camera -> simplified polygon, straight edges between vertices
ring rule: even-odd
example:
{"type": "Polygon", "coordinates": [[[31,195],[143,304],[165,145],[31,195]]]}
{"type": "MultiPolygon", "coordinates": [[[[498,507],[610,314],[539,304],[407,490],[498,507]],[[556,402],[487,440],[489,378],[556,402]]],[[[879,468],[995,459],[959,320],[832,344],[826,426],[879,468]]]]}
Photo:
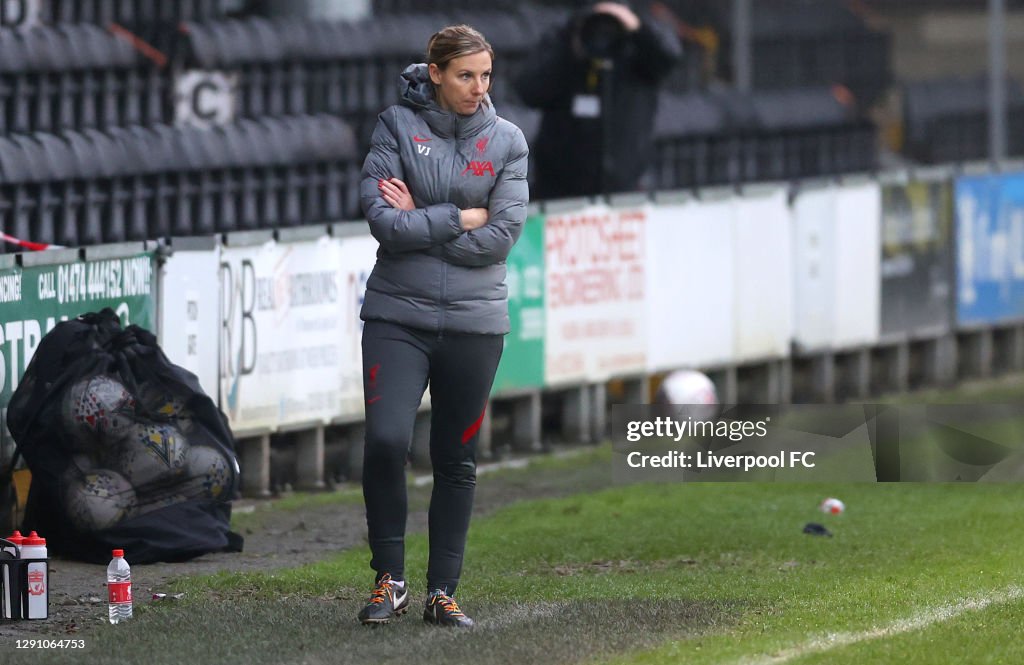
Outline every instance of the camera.
{"type": "Polygon", "coordinates": [[[618,18],[606,13],[590,12],[581,16],[577,24],[577,38],[585,56],[594,59],[604,59],[613,58],[619,55],[625,43],[627,33],[625,28],[618,18]]]}

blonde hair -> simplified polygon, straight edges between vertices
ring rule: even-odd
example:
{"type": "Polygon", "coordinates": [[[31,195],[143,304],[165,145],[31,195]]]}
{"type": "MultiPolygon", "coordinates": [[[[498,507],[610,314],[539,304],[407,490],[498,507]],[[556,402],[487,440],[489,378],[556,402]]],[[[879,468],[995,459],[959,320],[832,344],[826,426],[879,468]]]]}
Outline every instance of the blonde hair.
{"type": "Polygon", "coordinates": [[[426,60],[428,64],[434,64],[443,71],[451,61],[457,58],[486,51],[494,61],[494,51],[481,32],[465,24],[460,24],[446,27],[432,35],[427,46],[426,60]]]}

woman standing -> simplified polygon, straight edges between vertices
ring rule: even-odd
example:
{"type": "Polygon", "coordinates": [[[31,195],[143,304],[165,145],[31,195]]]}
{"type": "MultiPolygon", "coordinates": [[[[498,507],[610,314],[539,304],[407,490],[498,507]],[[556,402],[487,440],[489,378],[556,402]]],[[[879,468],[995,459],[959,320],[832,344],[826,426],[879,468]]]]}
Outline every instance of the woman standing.
{"type": "Polygon", "coordinates": [[[358,618],[363,624],[384,623],[408,609],[409,597],[404,568],[404,539],[407,511],[405,468],[416,412],[428,383],[431,401],[430,453],[434,478],[429,514],[429,557],[424,621],[438,625],[468,627],[474,625],[453,599],[460,575],[475,486],[475,457],[478,434],[503,345],[503,336],[509,332],[505,260],[521,232],[528,200],[527,171],[528,146],[518,127],[498,117],[488,97],[494,51],[479,32],[463,24],[438,31],[428,42],[427,63],[411,65],[400,76],[400,103],[381,112],[362,171],[361,202],[372,233],[380,245],[361,311],[364,326],[362,344],[367,427],[362,480],[376,588],[358,618]]]}

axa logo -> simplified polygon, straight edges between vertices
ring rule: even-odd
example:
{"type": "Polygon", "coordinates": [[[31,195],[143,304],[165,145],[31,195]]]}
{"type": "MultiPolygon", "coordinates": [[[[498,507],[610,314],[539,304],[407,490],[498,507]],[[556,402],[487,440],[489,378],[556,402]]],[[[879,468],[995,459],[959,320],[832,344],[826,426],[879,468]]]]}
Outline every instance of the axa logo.
{"type": "Polygon", "coordinates": [[[495,175],[494,169],[491,161],[482,162],[478,161],[471,161],[464,170],[461,175],[465,175],[471,171],[473,176],[483,176],[487,174],[491,176],[495,175]]]}

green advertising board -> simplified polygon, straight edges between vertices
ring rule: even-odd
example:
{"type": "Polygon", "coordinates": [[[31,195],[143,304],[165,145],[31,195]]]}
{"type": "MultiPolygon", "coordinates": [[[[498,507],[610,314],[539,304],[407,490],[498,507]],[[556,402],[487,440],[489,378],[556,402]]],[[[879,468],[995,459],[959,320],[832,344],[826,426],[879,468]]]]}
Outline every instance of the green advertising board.
{"type": "Polygon", "coordinates": [[[35,255],[30,262],[36,264],[23,266],[6,259],[0,266],[0,403],[3,425],[0,429],[0,459],[6,459],[11,453],[6,424],[6,407],[41,339],[60,322],[83,314],[109,307],[119,314],[124,325],[135,324],[155,332],[157,296],[155,254],[151,252],[135,253],[121,257],[92,260],[76,260],[73,252],[62,252],[52,257],[70,256],[66,262],[39,263],[40,255],[35,255]]]}
{"type": "Polygon", "coordinates": [[[518,390],[540,388],[544,380],[545,291],[544,248],[544,215],[534,215],[526,220],[521,237],[507,259],[507,278],[511,332],[506,336],[503,354],[496,376],[492,393],[496,394],[518,390]]]}

